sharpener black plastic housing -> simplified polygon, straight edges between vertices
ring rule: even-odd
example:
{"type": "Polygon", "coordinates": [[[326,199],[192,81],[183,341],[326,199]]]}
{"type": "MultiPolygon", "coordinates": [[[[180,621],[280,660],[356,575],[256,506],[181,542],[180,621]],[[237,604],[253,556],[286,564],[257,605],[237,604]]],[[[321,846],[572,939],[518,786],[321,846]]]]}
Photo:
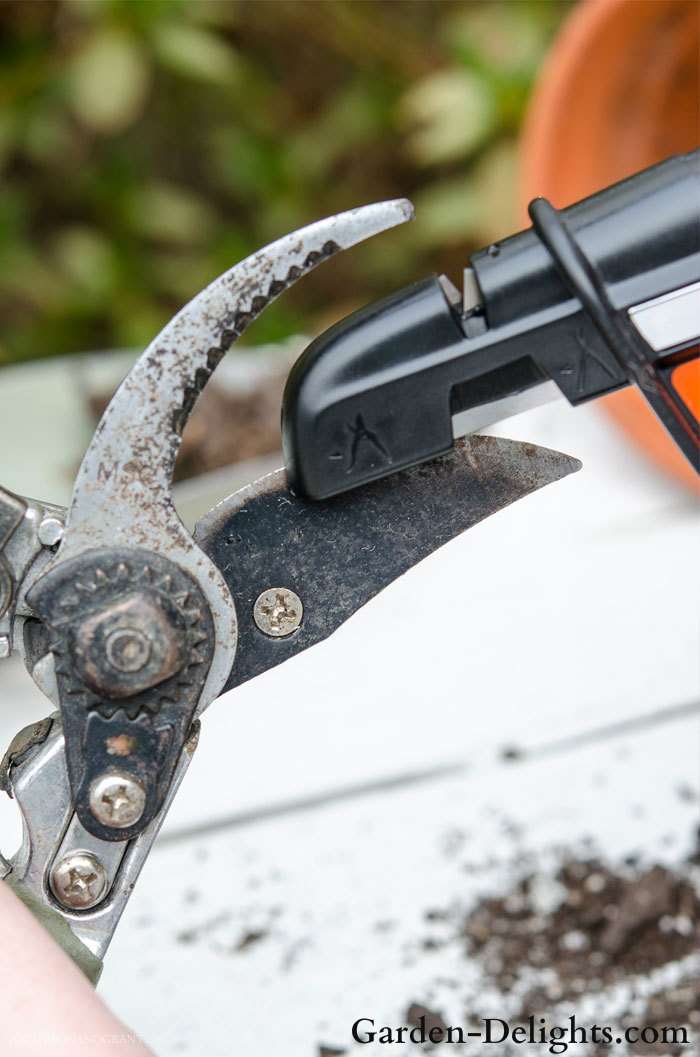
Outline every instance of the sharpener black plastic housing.
{"type": "MultiPolygon", "coordinates": [[[[320,500],[446,452],[453,445],[451,414],[514,395],[551,378],[573,405],[584,402],[636,381],[672,433],[679,411],[665,414],[664,383],[655,362],[660,358],[636,333],[626,314],[630,307],[700,280],[700,151],[671,158],[562,211],[533,209],[534,227],[476,252],[470,261],[481,295],[481,306],[464,317],[450,305],[436,276],[425,278],[344,319],[311,343],[290,372],[283,403],[282,432],[287,472],[296,493],[320,500]]],[[[690,458],[699,446],[691,420],[679,442],[690,458]]],[[[672,349],[676,363],[698,354],[695,348],[672,349]]]]}

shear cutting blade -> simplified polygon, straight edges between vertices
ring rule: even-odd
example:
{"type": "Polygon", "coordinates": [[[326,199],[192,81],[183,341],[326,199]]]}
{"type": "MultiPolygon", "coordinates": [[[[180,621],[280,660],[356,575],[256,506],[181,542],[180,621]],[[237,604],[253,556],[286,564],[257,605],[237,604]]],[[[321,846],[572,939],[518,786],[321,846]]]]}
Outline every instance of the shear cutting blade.
{"type": "Polygon", "coordinates": [[[459,439],[448,454],[322,503],[307,502],[290,491],[282,469],[235,493],[203,517],[195,527],[195,540],[219,567],[234,597],[240,621],[238,655],[224,689],[235,687],[328,637],[336,628],[387,585],[438,548],[473,525],[524,496],[581,468],[579,461],[564,454],[530,444],[484,436],[459,439]],[[254,605],[261,594],[274,587],[293,591],[303,602],[302,624],[289,635],[274,638],[260,630],[254,619],[254,605]]]}

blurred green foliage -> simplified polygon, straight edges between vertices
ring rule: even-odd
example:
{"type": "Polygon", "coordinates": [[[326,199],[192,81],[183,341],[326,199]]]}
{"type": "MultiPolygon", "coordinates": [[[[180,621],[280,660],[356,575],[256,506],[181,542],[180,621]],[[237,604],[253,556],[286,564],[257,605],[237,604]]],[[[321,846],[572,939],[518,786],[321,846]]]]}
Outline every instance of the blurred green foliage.
{"type": "Polygon", "coordinates": [[[182,303],[225,268],[272,238],[323,215],[381,198],[409,195],[419,211],[416,223],[337,258],[264,313],[251,335],[253,340],[273,340],[295,331],[310,332],[346,311],[433,269],[457,276],[468,251],[511,230],[514,216],[514,146],[534,76],[555,30],[571,5],[563,0],[39,0],[0,2],[0,319],[0,363],[98,347],[144,346],[182,303]]]}

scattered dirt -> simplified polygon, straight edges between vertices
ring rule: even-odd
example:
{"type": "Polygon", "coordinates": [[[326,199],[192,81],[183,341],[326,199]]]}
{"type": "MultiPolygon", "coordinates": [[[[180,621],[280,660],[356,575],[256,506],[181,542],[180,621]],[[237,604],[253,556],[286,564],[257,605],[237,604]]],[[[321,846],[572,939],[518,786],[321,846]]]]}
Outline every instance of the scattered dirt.
{"type": "MultiPolygon", "coordinates": [[[[649,997],[645,1010],[638,1018],[639,1024],[655,1028],[661,1033],[665,1026],[689,1025],[689,1042],[697,1041],[700,1027],[700,1011],[698,1011],[699,984],[697,974],[688,974],[671,987],[649,997]]],[[[660,1041],[649,1043],[638,1048],[648,1055],[663,1055],[663,1057],[679,1057],[683,1054],[693,1053],[688,1046],[672,1045],[660,1041]]]]}
{"type": "MultiPolygon", "coordinates": [[[[423,918],[440,932],[421,941],[424,951],[462,942],[465,957],[481,971],[482,984],[465,999],[466,1008],[460,1023],[477,1025],[484,1014],[479,1007],[481,992],[501,994],[503,1013],[511,1025],[526,1024],[529,1016],[544,1017],[548,1023],[566,1025],[573,1012],[581,1025],[581,1001],[595,996],[601,1011],[599,1022],[617,1026],[686,1027],[690,1045],[700,1037],[699,986],[697,968],[682,960],[698,950],[699,907],[694,853],[677,871],[661,865],[641,867],[632,860],[613,868],[596,857],[563,857],[554,876],[538,874],[529,863],[514,861],[510,888],[496,896],[483,898],[467,911],[457,907],[428,909],[423,918]],[[658,974],[657,987],[649,975],[679,962],[676,971],[658,974]],[[615,1013],[606,1019],[603,1010],[614,1007],[615,1013]],[[546,899],[541,898],[544,879],[546,899]]],[[[690,1052],[689,1046],[660,1041],[633,1046],[633,1052],[672,1057],[690,1052]]],[[[405,1017],[411,1025],[428,1010],[414,1002],[405,1017]]],[[[589,1046],[587,1057],[609,1057],[610,1045],[589,1046]]],[[[443,1024],[441,1015],[431,1013],[435,1024],[443,1024]]]]}
{"type": "Polygon", "coordinates": [[[235,951],[242,951],[263,940],[269,933],[265,930],[252,930],[245,933],[237,943],[235,947],[235,951]]]}
{"type": "Polygon", "coordinates": [[[544,1002],[572,1001],[630,975],[647,973],[655,968],[680,959],[697,949],[698,898],[688,880],[659,865],[635,878],[623,877],[596,859],[564,862],[555,878],[562,887],[562,903],[549,913],[541,914],[532,893],[537,875],[527,873],[505,897],[483,899],[461,924],[468,956],[478,959],[487,980],[504,993],[510,992],[525,969],[554,968],[557,979],[544,992],[532,991],[527,996],[525,1016],[544,1002]]]}
{"type": "Polygon", "coordinates": [[[421,1027],[421,1017],[424,1017],[425,1033],[428,1037],[432,1028],[438,1028],[446,1033],[448,1026],[443,1019],[440,1013],[432,1011],[426,1007],[418,1003],[412,1003],[409,1008],[405,1016],[406,1023],[412,1027],[421,1027]]]}
{"type": "MultiPolygon", "coordinates": [[[[277,451],[281,446],[280,423],[280,407],[288,369],[287,364],[258,387],[244,394],[234,395],[222,389],[214,380],[210,381],[198,400],[183,434],[182,443],[175,467],[174,481],[182,480],[247,459],[277,451]]],[[[90,408],[97,424],[111,397],[111,393],[91,397],[90,408]]]]}
{"type": "Polygon", "coordinates": [[[207,920],[196,926],[182,930],[174,936],[176,942],[185,945],[195,944],[208,935],[215,934],[220,927],[227,924],[230,918],[230,914],[225,911],[207,920]]]}
{"type": "MultiPolygon", "coordinates": [[[[204,940],[210,940],[220,935],[222,929],[230,924],[231,915],[225,912],[217,916],[192,927],[181,931],[175,935],[175,942],[185,945],[195,944],[204,940]]],[[[245,928],[238,938],[222,947],[218,945],[217,949],[228,954],[237,954],[247,950],[267,938],[271,934],[267,928],[245,928]]]]}

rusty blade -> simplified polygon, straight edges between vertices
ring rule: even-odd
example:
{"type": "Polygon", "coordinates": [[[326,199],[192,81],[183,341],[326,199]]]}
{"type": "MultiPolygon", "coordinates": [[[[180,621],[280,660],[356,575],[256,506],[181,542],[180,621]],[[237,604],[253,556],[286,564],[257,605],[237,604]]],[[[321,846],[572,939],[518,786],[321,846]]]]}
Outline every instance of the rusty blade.
{"type": "Polygon", "coordinates": [[[413,207],[406,199],[399,199],[365,206],[323,219],[281,238],[243,260],[206,287],[168,323],[137,360],[103,414],[78,472],[57,559],[59,563],[99,547],[123,547],[161,552],[197,579],[210,605],[215,627],[215,651],[201,699],[205,703],[215,698],[233,661],[236,643],[236,614],[218,571],[198,549],[177,515],[171,496],[172,472],[184,426],[198,397],[224,354],[267,305],[321,262],[371,236],[413,218],[413,207]]]}
{"type": "Polygon", "coordinates": [[[444,456],[319,504],[302,500],[290,491],[282,469],[235,493],[204,516],[195,527],[195,540],[218,566],[234,598],[239,618],[239,651],[224,689],[235,687],[328,637],[337,627],[386,586],[433,551],[478,522],[541,487],[580,469],[580,461],[561,453],[529,444],[489,437],[473,436],[456,441],[453,450],[444,456]],[[275,587],[292,589],[304,603],[303,624],[287,638],[270,638],[259,630],[253,619],[254,602],[263,591],[275,587]]]}
{"type": "Polygon", "coordinates": [[[321,220],[283,237],[240,262],[205,288],[164,327],[131,369],[101,418],[76,478],[60,552],[62,558],[91,546],[173,546],[177,534],[171,494],[172,471],[182,431],[195,402],[221,358],[255,317],[291,285],[323,261],[369,237],[410,219],[414,212],[408,200],[401,199],[366,206],[321,220]]]}

